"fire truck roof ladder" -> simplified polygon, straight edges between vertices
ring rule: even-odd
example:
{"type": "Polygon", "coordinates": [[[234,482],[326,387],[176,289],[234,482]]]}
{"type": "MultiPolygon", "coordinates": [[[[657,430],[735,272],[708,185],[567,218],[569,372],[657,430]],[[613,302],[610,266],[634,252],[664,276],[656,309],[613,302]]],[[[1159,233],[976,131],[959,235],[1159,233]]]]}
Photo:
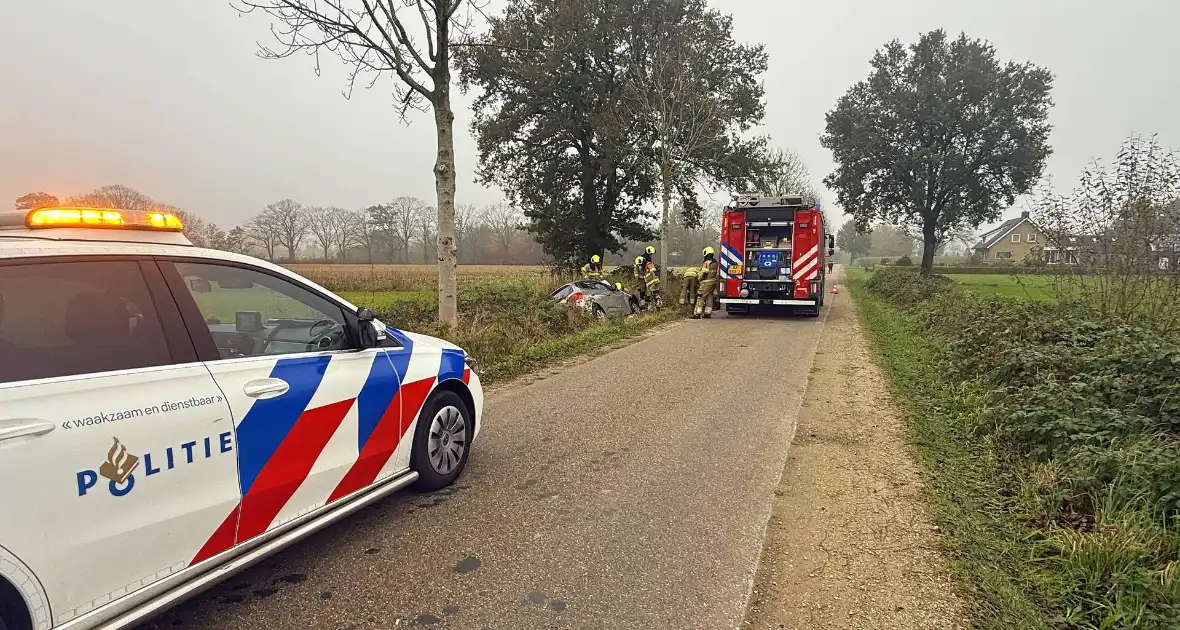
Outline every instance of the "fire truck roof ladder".
{"type": "Polygon", "coordinates": [[[800,208],[808,207],[802,195],[764,196],[757,194],[741,194],[736,196],[734,203],[734,207],[777,207],[800,208]]]}

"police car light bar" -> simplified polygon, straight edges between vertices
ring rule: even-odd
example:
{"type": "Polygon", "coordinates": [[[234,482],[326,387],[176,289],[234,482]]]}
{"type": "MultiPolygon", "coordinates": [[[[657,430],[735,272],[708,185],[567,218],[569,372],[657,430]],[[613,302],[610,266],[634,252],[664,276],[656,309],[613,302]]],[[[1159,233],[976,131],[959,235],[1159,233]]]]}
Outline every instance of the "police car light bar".
{"type": "Polygon", "coordinates": [[[100,208],[41,208],[29,212],[25,220],[26,226],[30,229],[61,228],[96,228],[180,232],[184,229],[181,220],[174,213],[149,211],[134,211],[100,208]]]}

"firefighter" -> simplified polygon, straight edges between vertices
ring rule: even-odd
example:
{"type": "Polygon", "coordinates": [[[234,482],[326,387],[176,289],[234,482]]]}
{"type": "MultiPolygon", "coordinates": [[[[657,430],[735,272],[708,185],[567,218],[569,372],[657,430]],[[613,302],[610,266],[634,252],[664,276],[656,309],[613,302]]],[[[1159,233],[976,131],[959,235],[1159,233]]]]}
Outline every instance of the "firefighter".
{"type": "Polygon", "coordinates": [[[687,306],[690,314],[692,313],[695,305],[698,287],[699,269],[695,267],[685,270],[684,275],[684,287],[679,301],[681,305],[687,306]]]}
{"type": "Polygon", "coordinates": [[[591,256],[590,262],[581,268],[581,272],[584,278],[599,280],[603,278],[603,270],[600,256],[596,254],[591,256]]]}
{"type": "Polygon", "coordinates": [[[644,270],[646,263],[646,259],[641,255],[634,259],[633,273],[634,273],[636,292],[642,303],[646,304],[647,298],[645,276],[644,270]]]}
{"type": "Polygon", "coordinates": [[[644,280],[646,292],[649,297],[650,303],[656,307],[660,307],[660,282],[658,273],[656,271],[654,263],[646,262],[644,280]]]}
{"type": "Polygon", "coordinates": [[[711,247],[707,247],[702,251],[703,259],[699,274],[697,300],[692,318],[697,319],[702,318],[711,318],[713,297],[718,287],[718,265],[715,259],[715,250],[711,247]]]}
{"type": "Polygon", "coordinates": [[[643,256],[646,262],[654,264],[656,273],[660,274],[661,268],[659,264],[655,262],[655,256],[657,252],[656,248],[653,246],[646,246],[643,256]]]}
{"type": "Polygon", "coordinates": [[[830,274],[832,271],[833,267],[833,263],[834,262],[831,261],[827,262],[827,272],[830,274]]]}

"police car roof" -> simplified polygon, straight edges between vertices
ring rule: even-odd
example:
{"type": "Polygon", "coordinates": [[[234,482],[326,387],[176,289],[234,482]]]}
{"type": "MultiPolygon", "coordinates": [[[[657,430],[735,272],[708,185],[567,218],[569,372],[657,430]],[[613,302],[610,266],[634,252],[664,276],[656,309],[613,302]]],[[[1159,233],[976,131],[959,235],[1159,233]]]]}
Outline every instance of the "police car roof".
{"type": "MultiPolygon", "coordinates": [[[[74,241],[145,244],[184,246],[192,247],[192,242],[179,231],[169,231],[134,227],[91,227],[76,225],[66,225],[36,228],[30,228],[26,222],[31,211],[11,211],[0,213],[0,254],[9,247],[4,246],[18,241],[74,241]]],[[[114,210],[92,209],[109,212],[124,212],[114,210]]]]}

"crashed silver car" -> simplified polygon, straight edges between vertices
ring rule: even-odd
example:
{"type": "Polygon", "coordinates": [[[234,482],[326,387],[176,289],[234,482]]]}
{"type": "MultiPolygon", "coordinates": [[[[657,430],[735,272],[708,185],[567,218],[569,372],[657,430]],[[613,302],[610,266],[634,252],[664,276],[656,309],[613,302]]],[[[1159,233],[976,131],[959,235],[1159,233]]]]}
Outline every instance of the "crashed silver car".
{"type": "Polygon", "coordinates": [[[596,317],[614,317],[631,315],[639,311],[638,301],[628,292],[617,290],[614,285],[602,280],[578,280],[561,286],[551,296],[555,301],[579,306],[588,310],[596,317]]]}

